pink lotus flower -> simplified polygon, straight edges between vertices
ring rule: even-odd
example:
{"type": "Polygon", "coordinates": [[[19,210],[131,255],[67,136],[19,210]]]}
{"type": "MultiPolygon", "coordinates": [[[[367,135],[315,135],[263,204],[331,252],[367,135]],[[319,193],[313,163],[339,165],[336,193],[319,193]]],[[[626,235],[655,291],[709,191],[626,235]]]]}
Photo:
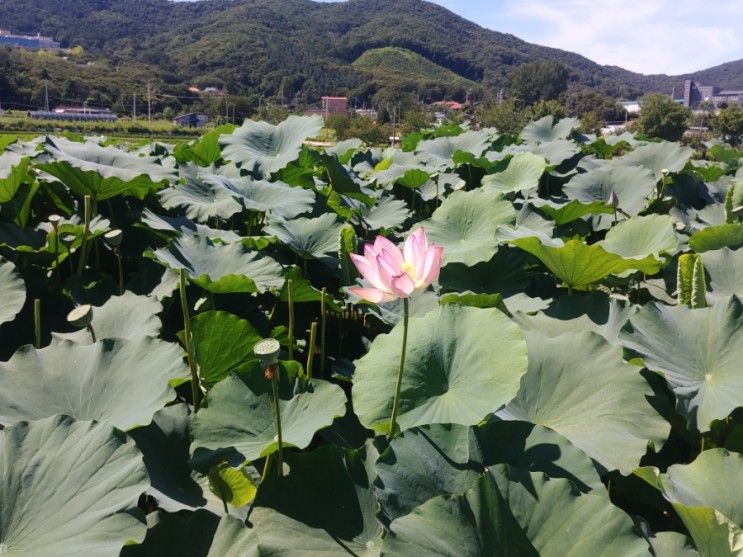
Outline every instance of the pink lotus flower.
{"type": "Polygon", "coordinates": [[[437,279],[442,264],[443,247],[429,244],[424,228],[417,228],[406,240],[402,250],[385,237],[378,235],[373,244],[365,244],[363,256],[352,254],[351,258],[367,284],[363,287],[353,287],[348,290],[360,298],[375,303],[381,303],[400,298],[408,298],[416,291],[424,289],[437,279]]]}

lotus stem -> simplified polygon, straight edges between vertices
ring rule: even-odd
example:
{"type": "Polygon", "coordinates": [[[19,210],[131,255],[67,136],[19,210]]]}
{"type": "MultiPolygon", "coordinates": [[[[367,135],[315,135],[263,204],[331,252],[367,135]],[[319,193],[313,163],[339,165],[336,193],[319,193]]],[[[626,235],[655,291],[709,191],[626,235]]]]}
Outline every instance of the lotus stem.
{"type": "Polygon", "coordinates": [[[266,456],[261,476],[261,484],[264,482],[267,477],[270,466],[272,453],[271,453],[266,456]]]}
{"type": "Polygon", "coordinates": [[[406,349],[408,332],[409,314],[409,299],[404,297],[403,337],[399,369],[397,379],[395,395],[393,401],[392,412],[390,422],[390,430],[388,436],[388,440],[392,440],[395,436],[397,432],[397,417],[399,409],[399,401],[401,393],[402,380],[406,354],[406,349]]]}
{"type": "Polygon", "coordinates": [[[35,342],[35,346],[37,349],[41,349],[41,300],[37,298],[34,301],[34,320],[35,342]]]}
{"type": "Polygon", "coordinates": [[[88,238],[90,231],[90,223],[92,216],[92,204],[90,195],[86,195],[84,198],[84,229],[79,262],[78,269],[78,276],[81,276],[86,264],[88,238]]]}
{"type": "Polygon", "coordinates": [[[114,251],[117,261],[118,270],[119,292],[120,295],[123,295],[124,289],[123,266],[122,259],[120,251],[117,246],[114,251]]]}
{"type": "Polygon", "coordinates": [[[279,477],[283,477],[283,444],[280,409],[279,402],[278,384],[279,380],[280,367],[277,363],[274,367],[274,371],[272,379],[272,385],[274,408],[277,429],[278,449],[277,453],[278,459],[278,473],[279,477]]]}
{"type": "Polygon", "coordinates": [[[326,355],[326,304],[325,300],[327,288],[323,287],[321,291],[321,299],[320,344],[321,359],[320,361],[321,367],[320,369],[322,377],[325,377],[326,355]]]}
{"type": "Polygon", "coordinates": [[[192,343],[189,312],[186,291],[187,280],[185,269],[181,269],[179,284],[181,306],[184,323],[184,342],[186,350],[188,363],[191,374],[191,387],[194,410],[195,413],[199,411],[201,399],[201,391],[197,368],[192,349],[192,343]]]}
{"type": "Polygon", "coordinates": [[[91,336],[93,344],[97,342],[97,338],[94,330],[92,326],[92,324],[88,324],[86,327],[91,336]]]}
{"type": "Polygon", "coordinates": [[[288,354],[289,360],[294,360],[294,331],[295,321],[292,286],[293,282],[290,278],[287,282],[287,295],[289,319],[288,324],[288,354]]]}
{"type": "Polygon", "coordinates": [[[308,379],[313,379],[313,363],[315,355],[315,347],[317,332],[317,322],[313,321],[310,328],[310,333],[308,354],[307,359],[306,372],[308,379]]]}

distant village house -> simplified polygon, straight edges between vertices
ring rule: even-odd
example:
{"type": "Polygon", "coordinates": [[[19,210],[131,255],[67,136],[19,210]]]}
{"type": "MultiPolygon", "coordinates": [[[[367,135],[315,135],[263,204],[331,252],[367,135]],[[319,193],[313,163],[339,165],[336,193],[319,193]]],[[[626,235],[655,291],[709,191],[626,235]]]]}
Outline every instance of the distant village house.
{"type": "Polygon", "coordinates": [[[333,116],[348,116],[348,97],[332,96],[325,96],[321,98],[321,108],[310,108],[305,111],[305,115],[320,115],[324,117],[333,116]]]}
{"type": "Polygon", "coordinates": [[[710,103],[716,107],[724,103],[729,104],[743,104],[743,90],[721,90],[717,87],[710,85],[703,85],[687,79],[684,84],[683,106],[691,108],[696,108],[702,103],[710,103]]]}
{"type": "Polygon", "coordinates": [[[0,46],[11,46],[34,50],[58,50],[60,47],[60,43],[55,41],[50,37],[39,35],[34,36],[13,34],[9,31],[0,29],[0,46]]]}
{"type": "Polygon", "coordinates": [[[173,119],[173,123],[184,127],[197,128],[201,128],[205,127],[209,120],[208,115],[201,113],[189,113],[187,114],[181,115],[173,119]]]}
{"type": "Polygon", "coordinates": [[[31,111],[28,113],[31,118],[38,119],[52,120],[73,121],[107,121],[112,122],[117,120],[117,115],[107,108],[85,107],[58,107],[50,111],[41,110],[37,111],[31,111]]]}

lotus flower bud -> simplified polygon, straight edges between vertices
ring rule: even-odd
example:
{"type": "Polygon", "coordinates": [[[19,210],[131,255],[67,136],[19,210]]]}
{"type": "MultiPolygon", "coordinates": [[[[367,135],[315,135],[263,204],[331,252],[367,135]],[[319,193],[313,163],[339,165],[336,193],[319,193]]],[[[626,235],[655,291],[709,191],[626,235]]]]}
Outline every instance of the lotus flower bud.
{"type": "Polygon", "coordinates": [[[619,205],[619,201],[618,197],[614,191],[611,191],[608,197],[608,204],[612,206],[613,208],[617,208],[619,205]]]}
{"type": "Polygon", "coordinates": [[[274,366],[278,364],[278,357],[280,349],[280,344],[278,340],[271,338],[260,340],[254,347],[254,353],[258,358],[263,366],[266,368],[274,366]]]}
{"type": "Polygon", "coordinates": [[[92,306],[87,304],[76,307],[67,316],[67,321],[73,325],[79,327],[88,327],[92,322],[93,310],[92,306]]]}
{"type": "Polygon", "coordinates": [[[119,229],[115,229],[108,232],[104,235],[104,239],[110,246],[115,247],[120,246],[123,236],[123,232],[119,229]]]}

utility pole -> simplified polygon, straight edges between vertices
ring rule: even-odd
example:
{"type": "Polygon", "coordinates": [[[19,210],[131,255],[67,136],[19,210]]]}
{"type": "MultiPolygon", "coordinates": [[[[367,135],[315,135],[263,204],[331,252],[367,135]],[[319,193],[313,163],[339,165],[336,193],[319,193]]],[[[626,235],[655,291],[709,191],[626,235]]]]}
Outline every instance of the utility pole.
{"type": "Polygon", "coordinates": [[[148,79],[147,84],[147,94],[148,114],[148,122],[151,122],[151,91],[150,82],[148,79]]]}
{"type": "Polygon", "coordinates": [[[137,92],[133,93],[133,120],[135,120],[136,122],[137,116],[137,110],[136,97],[136,93],[137,92]]]}
{"type": "Polygon", "coordinates": [[[229,123],[229,107],[227,97],[225,97],[225,123],[229,123]]]}
{"type": "Polygon", "coordinates": [[[48,85],[48,80],[44,79],[45,87],[45,111],[49,113],[49,104],[48,85]]]}

